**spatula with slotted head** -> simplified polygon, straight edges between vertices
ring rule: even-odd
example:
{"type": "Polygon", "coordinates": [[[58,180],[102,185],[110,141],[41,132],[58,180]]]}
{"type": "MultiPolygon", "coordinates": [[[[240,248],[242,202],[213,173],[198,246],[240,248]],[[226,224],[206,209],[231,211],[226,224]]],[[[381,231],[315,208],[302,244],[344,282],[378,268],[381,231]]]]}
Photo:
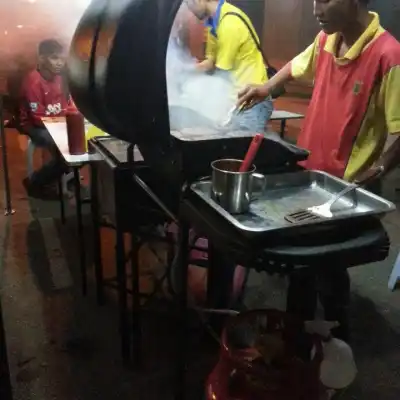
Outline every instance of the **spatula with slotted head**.
{"type": "Polygon", "coordinates": [[[310,208],[295,211],[285,216],[285,220],[292,223],[298,223],[316,221],[322,219],[328,219],[333,217],[333,214],[331,210],[332,206],[341,198],[347,194],[352,192],[374,179],[377,175],[373,175],[357,183],[350,184],[338,193],[331,199],[322,205],[309,207],[310,208]]]}

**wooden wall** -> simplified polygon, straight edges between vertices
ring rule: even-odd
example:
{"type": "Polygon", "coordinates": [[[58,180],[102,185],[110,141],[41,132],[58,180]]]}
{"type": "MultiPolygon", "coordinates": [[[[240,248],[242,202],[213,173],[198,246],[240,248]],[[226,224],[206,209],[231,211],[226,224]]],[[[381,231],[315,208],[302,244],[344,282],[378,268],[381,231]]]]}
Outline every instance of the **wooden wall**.
{"type": "MultiPolygon", "coordinates": [[[[314,39],[319,30],[318,25],[313,15],[313,2],[310,0],[265,0],[264,18],[263,25],[263,46],[272,64],[277,67],[281,67],[309,45],[314,39]]],[[[371,0],[371,8],[379,13],[382,25],[398,39],[400,40],[400,0],[371,0]]],[[[309,96],[311,93],[311,89],[310,85],[293,81],[288,87],[289,93],[309,96]]]]}
{"type": "MultiPolygon", "coordinates": [[[[309,0],[286,0],[282,1],[270,0],[265,0],[263,35],[263,46],[264,50],[268,56],[270,63],[276,68],[280,68],[308,46],[314,39],[319,30],[317,23],[313,15],[313,2],[309,0]]],[[[311,94],[311,86],[307,84],[294,82],[286,87],[288,93],[295,96],[299,95],[309,97],[311,94]]]]}
{"type": "Polygon", "coordinates": [[[390,32],[400,41],[400,0],[371,0],[371,8],[379,13],[381,20],[382,25],[390,32]]]}
{"type": "MultiPolygon", "coordinates": [[[[313,14],[313,2],[310,0],[265,0],[263,39],[263,45],[273,63],[279,66],[284,64],[310,44],[313,40],[319,29],[313,14]]],[[[371,0],[371,8],[379,13],[384,27],[400,40],[400,0],[371,0]]]]}
{"type": "Polygon", "coordinates": [[[310,44],[318,31],[318,27],[312,12],[313,2],[309,0],[287,0],[283,1],[269,0],[265,0],[263,44],[266,51],[273,64],[279,66],[283,65],[310,44]]]}

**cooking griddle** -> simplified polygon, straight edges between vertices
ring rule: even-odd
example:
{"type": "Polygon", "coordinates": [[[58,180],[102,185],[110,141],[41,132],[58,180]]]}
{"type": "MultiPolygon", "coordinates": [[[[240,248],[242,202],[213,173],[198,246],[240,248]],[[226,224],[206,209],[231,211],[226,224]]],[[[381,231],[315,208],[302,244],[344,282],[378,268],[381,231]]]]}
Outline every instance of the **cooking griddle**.
{"type": "MultiPolygon", "coordinates": [[[[177,152],[177,159],[181,163],[180,168],[184,175],[187,181],[191,182],[196,179],[211,175],[211,163],[218,159],[224,158],[243,159],[254,135],[254,133],[246,131],[229,131],[200,128],[185,128],[179,131],[175,130],[171,131],[172,142],[177,152]]],[[[293,145],[285,142],[274,132],[265,133],[265,139],[261,145],[254,162],[258,169],[268,174],[273,173],[286,172],[297,168],[297,162],[304,160],[308,157],[308,152],[293,145]]]]}

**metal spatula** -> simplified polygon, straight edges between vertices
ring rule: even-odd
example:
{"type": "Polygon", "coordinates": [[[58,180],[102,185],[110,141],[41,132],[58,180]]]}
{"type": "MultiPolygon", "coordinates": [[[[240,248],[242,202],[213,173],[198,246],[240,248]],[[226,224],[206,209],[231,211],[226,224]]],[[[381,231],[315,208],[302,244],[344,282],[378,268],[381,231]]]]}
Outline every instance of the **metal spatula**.
{"type": "Polygon", "coordinates": [[[321,205],[317,206],[313,206],[303,210],[298,210],[291,213],[285,216],[286,220],[292,223],[315,221],[324,218],[332,218],[333,216],[331,209],[334,204],[341,198],[347,194],[359,188],[367,183],[375,177],[371,176],[361,182],[355,183],[348,186],[338,193],[331,199],[325,203],[321,205]]]}
{"type": "Polygon", "coordinates": [[[234,115],[239,114],[243,112],[243,108],[239,108],[235,105],[229,110],[226,119],[221,123],[221,127],[226,127],[231,123],[234,116],[234,115]]]}

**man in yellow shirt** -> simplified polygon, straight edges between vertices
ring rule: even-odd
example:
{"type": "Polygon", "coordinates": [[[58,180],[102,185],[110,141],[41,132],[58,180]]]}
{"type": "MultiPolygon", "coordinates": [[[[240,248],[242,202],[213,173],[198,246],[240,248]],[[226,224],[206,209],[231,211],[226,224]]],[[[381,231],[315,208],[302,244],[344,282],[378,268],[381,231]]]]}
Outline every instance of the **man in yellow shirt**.
{"type": "MultiPolygon", "coordinates": [[[[186,4],[191,12],[200,20],[205,22],[207,29],[207,36],[206,59],[197,65],[197,70],[206,73],[210,73],[216,70],[229,72],[237,91],[251,84],[263,84],[267,82],[267,75],[263,57],[253,38],[252,33],[259,42],[259,39],[250,20],[246,14],[238,8],[228,3],[224,0],[186,0],[186,4]],[[249,31],[249,26],[252,32],[249,31]]],[[[257,132],[264,132],[273,109],[271,97],[267,96],[255,107],[240,114],[235,114],[232,119],[232,128],[257,132]]]]}
{"type": "MultiPolygon", "coordinates": [[[[298,139],[298,145],[310,150],[310,158],[302,164],[306,169],[322,170],[350,181],[361,181],[368,177],[382,177],[400,163],[400,137],[396,140],[388,150],[384,152],[384,148],[388,135],[400,135],[400,43],[381,27],[378,14],[367,11],[368,0],[314,0],[314,13],[322,30],[313,43],[306,50],[291,61],[268,82],[262,86],[249,86],[240,93],[238,104],[249,108],[261,101],[275,88],[293,79],[306,79],[314,81],[314,89],[302,130],[298,139]]],[[[348,336],[346,310],[349,299],[350,288],[349,279],[344,265],[324,271],[317,277],[323,280],[321,298],[325,311],[325,319],[338,320],[342,326],[340,334],[344,339],[348,336]]],[[[296,283],[310,293],[310,284],[306,282],[296,283]]],[[[312,312],[305,317],[313,318],[312,312]]],[[[306,280],[314,279],[306,276],[306,280]]]]}

